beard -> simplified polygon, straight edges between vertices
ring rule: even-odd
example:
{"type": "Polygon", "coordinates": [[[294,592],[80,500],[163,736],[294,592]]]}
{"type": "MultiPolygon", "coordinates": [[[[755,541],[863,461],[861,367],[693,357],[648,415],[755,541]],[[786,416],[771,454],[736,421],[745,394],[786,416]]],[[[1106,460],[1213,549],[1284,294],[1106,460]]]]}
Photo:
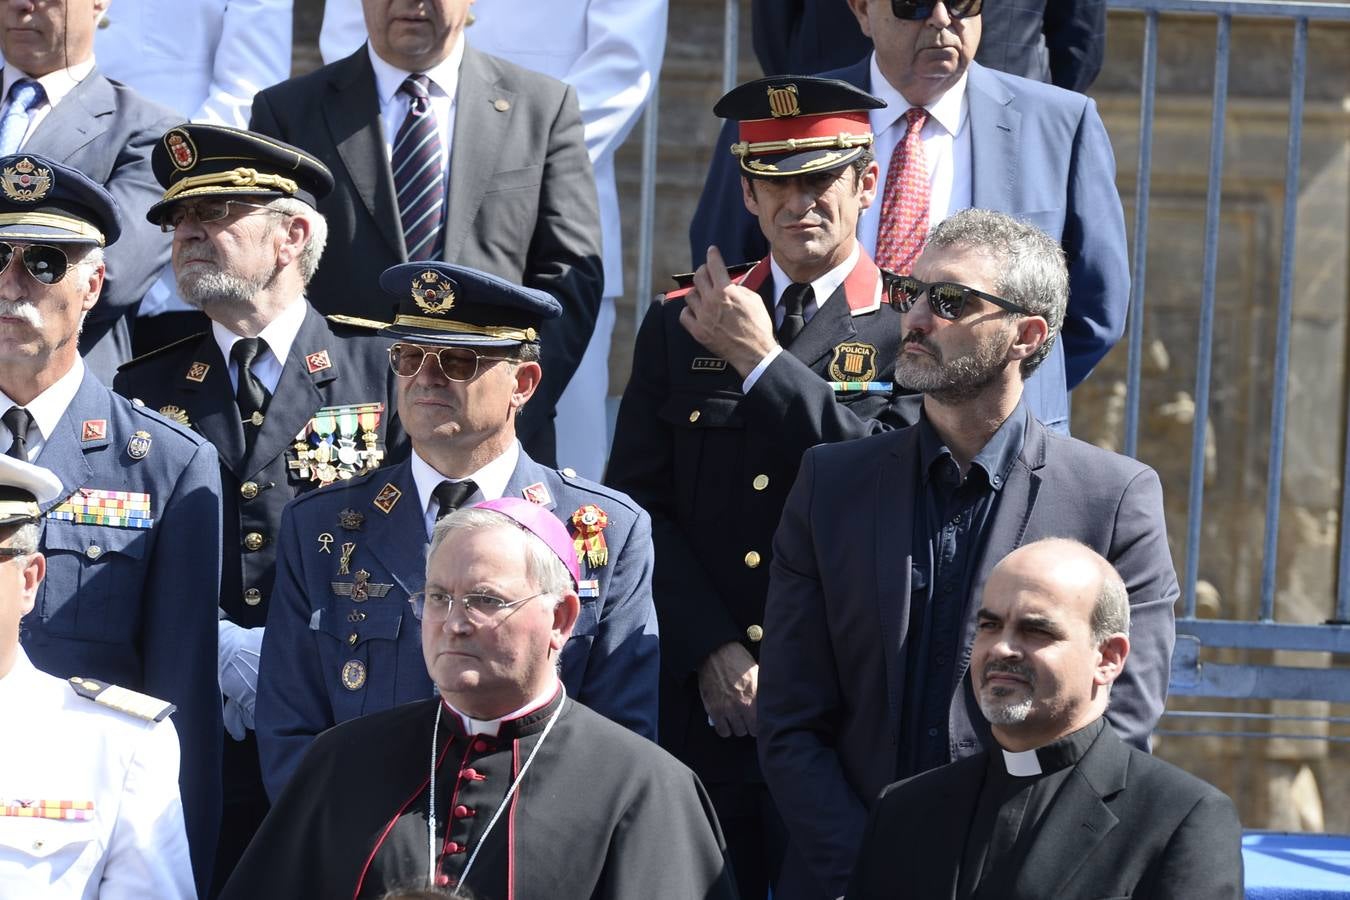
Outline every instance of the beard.
{"type": "Polygon", "coordinates": [[[192,306],[204,312],[208,307],[219,305],[238,306],[250,304],[255,296],[271,284],[276,273],[262,273],[252,277],[226,271],[221,267],[216,253],[208,247],[202,247],[185,257],[181,262],[202,261],[212,263],[214,268],[196,267],[177,279],[178,290],[183,299],[192,306]]]}
{"type": "Polygon", "coordinates": [[[1005,357],[1007,349],[1007,333],[1001,329],[980,340],[971,352],[945,360],[941,350],[928,336],[912,331],[903,339],[895,370],[895,379],[902,387],[930,396],[947,405],[967,402],[979,396],[1001,373],[1010,362],[1005,357]],[[917,344],[932,353],[932,361],[918,355],[904,353],[904,347],[911,343],[917,344]]]}
{"type": "Polygon", "coordinates": [[[986,665],[983,672],[983,678],[994,672],[1004,672],[1026,679],[1025,693],[1022,699],[1013,699],[1014,689],[1006,687],[994,687],[984,686],[980,689],[977,700],[982,713],[992,725],[1001,726],[1020,725],[1028,720],[1034,704],[1035,674],[1031,667],[1012,663],[993,662],[986,665]]]}

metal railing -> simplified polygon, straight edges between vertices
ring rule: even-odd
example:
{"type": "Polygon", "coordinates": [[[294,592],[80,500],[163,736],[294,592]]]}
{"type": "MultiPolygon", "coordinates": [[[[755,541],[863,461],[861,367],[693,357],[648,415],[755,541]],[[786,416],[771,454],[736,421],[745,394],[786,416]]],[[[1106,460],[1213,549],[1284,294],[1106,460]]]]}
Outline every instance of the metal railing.
{"type": "MultiPolygon", "coordinates": [[[[1277,623],[1275,615],[1279,531],[1287,422],[1297,209],[1310,21],[1350,22],[1350,4],[1269,0],[1107,0],[1111,9],[1142,13],[1144,27],[1139,108],[1139,151],[1136,175],[1124,436],[1124,452],[1138,454],[1147,285],[1147,259],[1160,17],[1177,13],[1214,16],[1216,24],[1215,64],[1205,211],[1203,263],[1182,590],[1172,689],[1178,695],[1239,698],[1323,700],[1350,704],[1350,674],[1346,670],[1201,661],[1201,647],[1236,648],[1249,651],[1292,650],[1350,654],[1350,526],[1350,451],[1345,454],[1341,487],[1338,580],[1334,609],[1326,624],[1277,623]],[[1204,619],[1196,616],[1204,504],[1206,439],[1209,428],[1220,220],[1233,17],[1258,17],[1288,21],[1293,36],[1275,346],[1272,374],[1270,449],[1265,485],[1266,505],[1258,619],[1249,621],[1204,619]]],[[[644,121],[640,264],[634,314],[639,321],[651,292],[658,109],[655,90],[644,121]]],[[[722,84],[725,91],[737,82],[739,0],[726,0],[722,84]]],[[[1266,713],[1221,713],[1235,718],[1280,719],[1299,718],[1266,713]]],[[[1269,733],[1236,731],[1223,734],[1277,736],[1269,733]]],[[[1345,725],[1349,720],[1321,716],[1320,720],[1345,725]]],[[[1350,420],[1347,416],[1346,446],[1350,448],[1350,420]]],[[[1176,712],[1179,719],[1200,713],[1176,712]]]]}

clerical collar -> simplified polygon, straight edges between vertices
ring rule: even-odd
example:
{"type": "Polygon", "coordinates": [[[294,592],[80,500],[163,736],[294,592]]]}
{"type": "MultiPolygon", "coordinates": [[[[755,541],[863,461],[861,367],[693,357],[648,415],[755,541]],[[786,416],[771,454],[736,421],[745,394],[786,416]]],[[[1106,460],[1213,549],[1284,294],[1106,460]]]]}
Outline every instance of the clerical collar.
{"type": "Polygon", "coordinates": [[[1016,752],[1000,748],[1005,769],[1009,775],[1020,777],[1031,777],[1054,772],[1076,764],[1086,753],[1105,727],[1105,717],[1100,717],[1088,725],[1048,745],[1031,750],[1016,752]]]}
{"type": "Polygon", "coordinates": [[[554,699],[560,699],[560,682],[555,679],[547,688],[522,707],[499,718],[490,720],[478,720],[456,709],[443,698],[442,702],[448,711],[452,712],[459,720],[466,735],[477,735],[500,736],[504,722],[510,726],[509,730],[517,734],[530,732],[529,726],[534,724],[534,720],[545,721],[552,710],[554,699]]]}

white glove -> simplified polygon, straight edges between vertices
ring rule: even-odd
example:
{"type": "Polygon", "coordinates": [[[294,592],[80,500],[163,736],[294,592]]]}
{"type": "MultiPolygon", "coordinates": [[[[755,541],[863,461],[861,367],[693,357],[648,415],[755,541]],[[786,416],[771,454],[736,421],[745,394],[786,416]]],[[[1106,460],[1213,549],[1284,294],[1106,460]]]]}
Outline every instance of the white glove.
{"type": "Polygon", "coordinates": [[[246,729],[253,729],[261,643],[264,632],[263,627],[243,628],[222,618],[218,623],[218,670],[221,691],[227,699],[224,710],[227,729],[236,740],[242,740],[246,729]]]}

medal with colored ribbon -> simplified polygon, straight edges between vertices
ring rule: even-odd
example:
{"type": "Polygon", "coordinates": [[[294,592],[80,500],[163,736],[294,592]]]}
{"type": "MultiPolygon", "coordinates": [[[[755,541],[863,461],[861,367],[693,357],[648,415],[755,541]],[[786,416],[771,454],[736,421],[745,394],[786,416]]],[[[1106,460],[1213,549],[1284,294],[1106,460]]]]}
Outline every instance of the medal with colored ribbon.
{"type": "Polygon", "coordinates": [[[608,550],[602,533],[608,524],[608,515],[596,505],[588,504],[580,508],[571,515],[571,522],[575,529],[573,541],[579,563],[584,563],[592,567],[606,566],[608,559],[608,550]]]}

